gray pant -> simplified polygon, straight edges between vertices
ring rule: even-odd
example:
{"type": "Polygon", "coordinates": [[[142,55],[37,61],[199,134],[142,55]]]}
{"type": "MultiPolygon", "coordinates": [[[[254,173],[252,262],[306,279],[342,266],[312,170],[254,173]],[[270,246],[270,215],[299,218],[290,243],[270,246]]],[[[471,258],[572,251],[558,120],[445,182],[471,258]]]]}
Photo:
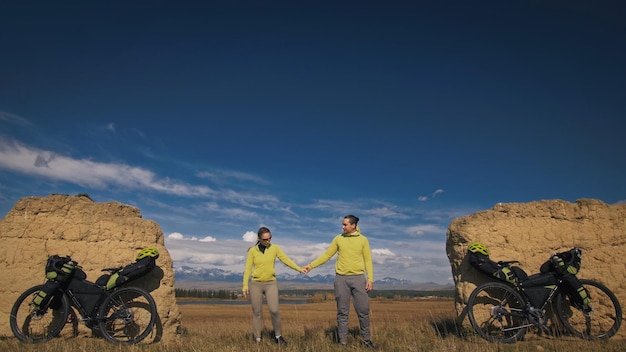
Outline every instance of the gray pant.
{"type": "Polygon", "coordinates": [[[262,282],[250,281],[249,290],[253,314],[253,325],[255,338],[260,338],[263,325],[262,312],[263,294],[265,294],[268,309],[270,313],[275,336],[280,336],[282,333],[281,321],[279,309],[279,295],[276,281],[262,282]]]}
{"type": "Polygon", "coordinates": [[[353,304],[359,320],[361,334],[364,340],[370,340],[369,298],[368,294],[365,289],[366,283],[366,279],[364,275],[352,275],[346,276],[340,275],[336,275],[334,283],[334,289],[337,305],[337,314],[338,334],[340,341],[345,341],[348,334],[348,322],[350,306],[350,298],[353,297],[353,304]]]}

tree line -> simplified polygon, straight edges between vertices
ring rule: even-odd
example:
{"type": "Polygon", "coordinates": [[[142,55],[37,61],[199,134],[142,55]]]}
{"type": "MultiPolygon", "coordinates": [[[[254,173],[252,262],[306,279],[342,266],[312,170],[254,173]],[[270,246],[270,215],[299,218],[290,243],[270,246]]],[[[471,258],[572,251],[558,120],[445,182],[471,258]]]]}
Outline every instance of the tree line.
{"type": "Polygon", "coordinates": [[[227,290],[222,289],[220,290],[193,289],[175,288],[175,296],[178,297],[204,298],[207,299],[237,299],[238,295],[237,291],[227,290]]]}
{"type": "MultiPolygon", "coordinates": [[[[454,289],[444,290],[414,290],[392,289],[387,289],[385,290],[375,290],[369,293],[371,298],[378,298],[395,299],[400,297],[405,298],[436,297],[454,297],[454,289]]],[[[292,296],[296,297],[300,296],[315,297],[324,297],[324,300],[328,300],[328,298],[332,296],[331,300],[334,300],[334,295],[333,290],[317,289],[285,289],[280,291],[280,296],[292,296]]]]}

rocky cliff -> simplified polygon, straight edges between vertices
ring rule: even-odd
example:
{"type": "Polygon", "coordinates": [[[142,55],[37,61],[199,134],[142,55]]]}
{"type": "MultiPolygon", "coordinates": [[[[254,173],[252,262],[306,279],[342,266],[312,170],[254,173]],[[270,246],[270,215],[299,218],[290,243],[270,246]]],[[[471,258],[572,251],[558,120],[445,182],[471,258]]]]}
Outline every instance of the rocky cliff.
{"type": "MultiPolygon", "coordinates": [[[[473,268],[466,260],[467,246],[475,240],[489,246],[491,260],[519,260],[523,269],[529,274],[537,273],[541,264],[547,260],[552,253],[568,250],[574,246],[582,249],[582,267],[578,275],[581,278],[594,279],[608,286],[616,295],[623,308],[626,300],[626,204],[608,205],[598,200],[582,199],[572,203],[560,200],[546,200],[527,203],[499,203],[491,209],[455,219],[448,227],[446,248],[456,289],[456,309],[460,319],[466,324],[464,307],[470,294],[476,286],[490,279],[473,268]]],[[[619,334],[624,337],[626,329],[621,328],[619,334]]]]}
{"type": "MultiPolygon", "coordinates": [[[[157,304],[159,318],[153,335],[147,340],[168,342],[176,339],[176,333],[180,325],[180,313],[176,304],[174,292],[174,276],[172,260],[164,245],[162,230],[157,223],[142,218],[140,211],[135,207],[115,202],[97,203],[85,196],[73,196],[53,195],[46,197],[30,197],[19,200],[11,211],[0,222],[0,264],[4,279],[0,289],[0,316],[4,317],[0,322],[0,336],[12,336],[8,317],[13,303],[24,290],[45,281],[44,266],[49,255],[70,256],[81,265],[89,281],[95,281],[102,273],[103,268],[123,266],[133,262],[139,249],[149,246],[156,246],[160,253],[156,268],[145,277],[131,283],[150,291],[157,304]]],[[[89,330],[81,323],[79,333],[92,334],[89,330]]],[[[71,328],[66,327],[61,334],[69,334],[71,328]]]]}

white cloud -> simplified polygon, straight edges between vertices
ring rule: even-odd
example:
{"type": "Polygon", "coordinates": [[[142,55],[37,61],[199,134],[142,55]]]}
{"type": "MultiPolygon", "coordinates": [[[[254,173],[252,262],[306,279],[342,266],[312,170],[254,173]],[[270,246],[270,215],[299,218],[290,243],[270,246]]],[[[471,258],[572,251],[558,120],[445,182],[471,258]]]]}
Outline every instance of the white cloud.
{"type": "Polygon", "coordinates": [[[409,217],[403,213],[401,208],[393,205],[386,205],[382,207],[373,208],[363,211],[364,214],[370,215],[382,218],[393,219],[406,219],[409,217]]]}
{"type": "Polygon", "coordinates": [[[425,196],[419,196],[418,199],[420,201],[427,201],[429,198],[425,196]]]}
{"type": "Polygon", "coordinates": [[[177,232],[175,232],[170,234],[165,238],[169,240],[188,241],[210,242],[214,242],[218,240],[217,239],[211,236],[207,236],[203,238],[199,239],[197,238],[199,237],[193,236],[189,237],[189,238],[182,234],[177,232]]]}
{"type": "Polygon", "coordinates": [[[23,127],[27,127],[32,125],[30,121],[20,116],[11,113],[0,111],[0,121],[2,121],[15,124],[23,127]]]}
{"type": "Polygon", "coordinates": [[[217,170],[213,171],[204,171],[197,174],[198,177],[213,180],[211,181],[220,183],[224,181],[249,181],[265,185],[270,183],[266,180],[261,178],[255,175],[237,171],[223,170],[217,170]]]}
{"type": "Polygon", "coordinates": [[[440,194],[444,192],[444,190],[442,189],[437,189],[437,190],[433,192],[432,196],[433,198],[440,194]]]}
{"type": "Polygon", "coordinates": [[[243,267],[245,263],[245,258],[249,245],[237,240],[205,241],[173,241],[168,238],[165,244],[173,260],[177,266],[201,266],[205,267],[218,266],[225,270],[229,270],[235,272],[243,271],[243,267]]]}
{"type": "Polygon", "coordinates": [[[386,248],[382,248],[380,249],[372,249],[371,251],[373,255],[384,256],[395,256],[395,254],[390,250],[386,248]]]}
{"type": "MultiPolygon", "coordinates": [[[[226,189],[218,191],[202,186],[196,186],[161,176],[145,168],[119,163],[107,163],[86,159],[79,159],[51,151],[39,149],[3,137],[0,141],[0,168],[28,175],[40,176],[53,181],[59,180],[95,188],[117,188],[121,186],[142,191],[151,190],[163,194],[206,197],[199,202],[184,202],[184,206],[159,200],[158,208],[164,209],[163,214],[150,213],[150,217],[161,223],[180,223],[187,220],[185,231],[193,231],[188,219],[190,212],[197,213],[199,219],[210,219],[211,236],[201,232],[208,227],[206,221],[193,221],[198,237],[172,231],[165,239],[166,245],[176,265],[215,266],[235,272],[242,271],[247,250],[257,239],[256,232],[245,230],[261,223],[271,223],[276,227],[277,242],[289,257],[301,265],[308,263],[324,252],[333,236],[339,232],[342,215],[350,213],[364,214],[362,224],[371,244],[377,278],[391,276],[415,280],[415,273],[419,271],[429,275],[441,271],[441,277],[449,277],[449,265],[434,267],[430,264],[422,266],[415,263],[436,253],[445,259],[445,249],[438,249],[422,248],[414,238],[426,235],[445,234],[445,225],[422,225],[410,227],[402,226],[403,220],[430,216],[430,212],[400,207],[380,201],[364,199],[360,207],[355,209],[354,202],[331,200],[312,200],[303,204],[288,204],[274,195],[255,192],[242,192],[226,189]],[[247,218],[253,225],[246,224],[242,229],[231,231],[229,222],[247,218]],[[404,234],[406,246],[399,246],[390,241],[395,237],[395,241],[404,234]],[[315,239],[328,242],[312,243],[307,239],[315,239]],[[291,213],[295,216],[284,216],[291,213]]],[[[333,274],[336,257],[315,270],[315,274],[333,274]]],[[[277,262],[276,268],[278,272],[292,270],[277,262]]],[[[447,221],[450,215],[444,212],[436,215],[447,221]]],[[[429,223],[437,222],[432,218],[429,223]]]]}
{"type": "Polygon", "coordinates": [[[378,249],[373,249],[371,250],[372,256],[372,261],[376,264],[382,265],[383,264],[387,261],[389,260],[393,260],[396,256],[392,251],[386,248],[376,248],[378,249]]]}
{"type": "Polygon", "coordinates": [[[408,227],[405,231],[412,237],[416,237],[423,236],[429,234],[446,234],[446,229],[436,225],[432,225],[428,224],[429,225],[419,225],[408,227]]]}
{"type": "MultiPolygon", "coordinates": [[[[425,241],[421,240],[402,241],[399,246],[390,241],[381,246],[372,247],[372,254],[375,278],[380,279],[386,277],[405,278],[415,282],[447,282],[450,275],[450,267],[445,254],[445,244],[435,241],[425,241]]],[[[172,240],[171,235],[166,239],[166,246],[176,266],[216,267],[233,272],[243,272],[247,250],[256,239],[256,232],[248,231],[241,236],[244,241],[233,239],[228,239],[210,242],[172,240]]],[[[305,240],[277,236],[277,243],[290,258],[299,265],[304,265],[311,262],[328,249],[329,242],[313,243],[305,240]]],[[[334,275],[337,254],[330,261],[312,271],[311,275],[334,275]]],[[[294,273],[292,269],[277,261],[275,266],[277,273],[294,273]]]]}
{"type": "Polygon", "coordinates": [[[247,231],[242,237],[242,239],[246,242],[256,242],[258,238],[258,234],[252,231],[247,231]]]}
{"type": "Polygon", "coordinates": [[[152,171],[142,168],[119,163],[105,163],[84,159],[76,159],[58,154],[53,152],[30,147],[16,141],[0,141],[0,168],[6,169],[29,175],[35,175],[77,184],[86,187],[104,188],[109,185],[122,186],[133,189],[148,189],[159,192],[181,196],[208,196],[216,193],[207,186],[195,186],[167,178],[159,178],[152,171]]]}
{"type": "MultiPolygon", "coordinates": [[[[184,265],[197,265],[199,264],[221,266],[230,266],[239,264],[241,265],[246,256],[241,255],[237,255],[217,253],[205,253],[176,249],[169,252],[174,261],[179,262],[184,265]]],[[[234,267],[232,271],[238,271],[234,267]]]]}
{"type": "Polygon", "coordinates": [[[169,234],[167,237],[167,239],[178,240],[183,240],[184,238],[184,237],[181,233],[176,232],[169,234]]]}

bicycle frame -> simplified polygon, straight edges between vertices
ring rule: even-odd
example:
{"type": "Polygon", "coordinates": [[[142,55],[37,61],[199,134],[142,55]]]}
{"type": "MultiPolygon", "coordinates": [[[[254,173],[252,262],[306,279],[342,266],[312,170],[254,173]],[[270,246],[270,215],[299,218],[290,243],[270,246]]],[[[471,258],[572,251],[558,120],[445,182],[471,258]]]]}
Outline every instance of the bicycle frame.
{"type": "Polygon", "coordinates": [[[511,331],[517,329],[531,327],[535,326],[536,327],[543,330],[547,329],[545,324],[546,318],[545,314],[547,306],[551,303],[560,291],[562,291],[562,287],[563,281],[559,278],[557,282],[550,291],[547,297],[543,302],[540,307],[533,306],[527,294],[519,283],[514,285],[516,290],[523,298],[525,304],[523,310],[518,313],[513,311],[504,313],[503,315],[509,315],[520,318],[526,318],[530,323],[525,325],[521,325],[516,327],[507,329],[501,328],[502,331],[511,331]]]}
{"type": "MultiPolygon", "coordinates": [[[[542,306],[537,309],[539,309],[543,311],[545,310],[548,304],[552,302],[556,295],[559,291],[562,291],[561,286],[562,288],[563,281],[560,279],[558,279],[557,283],[555,286],[550,292],[548,296],[544,302],[543,302],[542,306]]],[[[527,298],[525,293],[523,297],[527,298]]],[[[527,302],[530,304],[530,301],[527,302]]]]}
{"type": "MultiPolygon", "coordinates": [[[[72,290],[68,288],[60,288],[59,293],[67,295],[70,298],[71,306],[76,308],[81,317],[79,318],[77,317],[79,322],[86,322],[84,323],[92,322],[96,325],[99,321],[98,313],[98,306],[94,309],[93,313],[89,314],[72,290]]],[[[99,303],[102,303],[110,294],[106,289],[102,288],[102,291],[99,298],[99,303]]]]}

